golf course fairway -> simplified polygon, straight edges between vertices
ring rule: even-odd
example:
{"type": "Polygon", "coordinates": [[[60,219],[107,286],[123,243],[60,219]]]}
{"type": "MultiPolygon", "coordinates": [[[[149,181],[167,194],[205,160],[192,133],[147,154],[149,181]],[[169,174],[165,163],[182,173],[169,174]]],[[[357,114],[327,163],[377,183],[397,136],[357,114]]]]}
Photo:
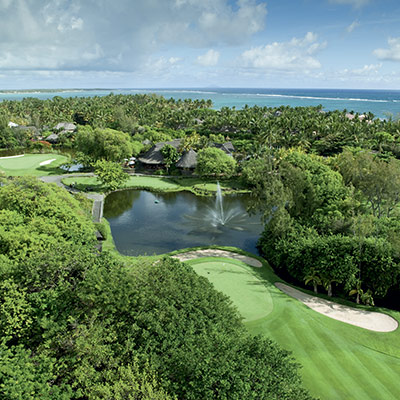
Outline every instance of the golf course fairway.
{"type": "MultiPolygon", "coordinates": [[[[363,399],[378,400],[394,400],[400,398],[400,329],[389,333],[374,332],[335,320],[312,310],[299,301],[287,295],[273,285],[280,280],[266,263],[260,268],[251,267],[240,261],[226,258],[207,257],[187,261],[198,274],[207,278],[220,291],[229,296],[244,319],[244,323],[251,333],[266,335],[288,350],[292,351],[295,358],[302,366],[301,372],[305,385],[313,395],[324,400],[363,399]]],[[[399,321],[400,313],[388,310],[383,310],[399,321]]]]}
{"type": "Polygon", "coordinates": [[[51,154],[25,154],[18,156],[4,157],[0,157],[0,171],[2,171],[9,176],[24,176],[28,175],[35,176],[44,176],[54,174],[59,174],[64,172],[57,167],[69,161],[68,157],[53,153],[51,154]]]}

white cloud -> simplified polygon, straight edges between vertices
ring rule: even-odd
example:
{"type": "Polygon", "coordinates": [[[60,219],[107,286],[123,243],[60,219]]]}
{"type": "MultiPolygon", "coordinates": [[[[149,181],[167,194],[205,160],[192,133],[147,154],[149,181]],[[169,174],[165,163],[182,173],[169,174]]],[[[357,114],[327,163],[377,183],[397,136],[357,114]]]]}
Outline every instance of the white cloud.
{"type": "Polygon", "coordinates": [[[0,67],[11,70],[16,69],[108,70],[117,71],[134,71],[141,67],[151,55],[160,50],[181,46],[200,48],[208,48],[219,45],[245,45],[251,36],[263,29],[267,12],[265,3],[260,0],[202,0],[154,0],[150,1],[134,0],[40,0],[0,0],[0,12],[2,19],[0,26],[0,67]]]}
{"type": "Polygon", "coordinates": [[[0,7],[4,8],[8,8],[11,4],[14,1],[12,0],[0,0],[0,7]]]}
{"type": "Polygon", "coordinates": [[[339,82],[342,84],[346,83],[352,87],[365,87],[366,84],[376,88],[379,83],[386,84],[392,79],[393,83],[396,79],[393,75],[391,79],[390,74],[389,74],[382,71],[382,62],[377,64],[367,64],[357,68],[346,68],[338,70],[321,72],[319,77],[321,81],[334,82],[339,82]]]}
{"type": "Polygon", "coordinates": [[[161,57],[155,58],[150,56],[146,61],[141,69],[141,72],[150,76],[166,76],[170,74],[170,73],[179,69],[179,63],[181,59],[177,57],[169,57],[171,58],[161,57]]]}
{"type": "Polygon", "coordinates": [[[304,71],[317,69],[321,67],[320,62],[313,56],[326,47],[326,42],[318,42],[316,33],[308,32],[302,39],[294,38],[288,42],[276,42],[263,46],[255,47],[242,53],[240,60],[240,64],[245,67],[260,69],[290,71],[299,70],[304,71]]]}
{"type": "Polygon", "coordinates": [[[182,58],[176,57],[170,57],[168,60],[168,62],[172,65],[178,63],[181,59],[182,58]]]}
{"type": "Polygon", "coordinates": [[[214,36],[226,38],[227,44],[233,44],[243,42],[243,35],[247,37],[264,29],[264,22],[267,11],[264,3],[257,4],[254,0],[237,0],[238,9],[235,13],[232,9],[223,9],[221,0],[216,0],[211,3],[215,6],[205,9],[200,15],[199,20],[199,26],[208,41],[214,36]]]}
{"type": "Polygon", "coordinates": [[[341,4],[346,5],[350,5],[354,7],[355,8],[360,8],[368,4],[372,0],[330,0],[331,3],[341,4]]]}
{"type": "Polygon", "coordinates": [[[100,59],[104,56],[104,52],[99,44],[96,43],[93,49],[90,49],[85,52],[82,54],[82,58],[85,60],[91,61],[100,59]]]}
{"type": "Polygon", "coordinates": [[[378,63],[380,64],[374,64],[364,65],[363,67],[354,69],[351,70],[351,73],[358,76],[368,76],[375,75],[379,74],[380,70],[382,67],[382,63],[378,63]]]}
{"type": "Polygon", "coordinates": [[[356,20],[352,22],[346,29],[347,32],[349,33],[353,32],[355,28],[356,28],[361,25],[360,24],[359,21],[356,20]]]}
{"type": "Polygon", "coordinates": [[[398,38],[389,38],[388,41],[389,48],[383,49],[384,48],[379,48],[374,50],[373,53],[378,59],[392,61],[400,61],[400,37],[396,37],[398,38]]]}
{"type": "Polygon", "coordinates": [[[220,54],[219,52],[212,49],[210,49],[204,54],[197,57],[197,63],[203,66],[204,66],[208,67],[217,65],[219,58],[220,54]]]}

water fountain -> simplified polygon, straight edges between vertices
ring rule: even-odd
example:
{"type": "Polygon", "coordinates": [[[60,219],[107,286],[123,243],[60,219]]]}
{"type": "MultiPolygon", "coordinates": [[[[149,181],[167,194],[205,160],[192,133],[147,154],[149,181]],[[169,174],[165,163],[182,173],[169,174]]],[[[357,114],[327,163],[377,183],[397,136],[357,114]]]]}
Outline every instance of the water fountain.
{"type": "Polygon", "coordinates": [[[226,220],[225,219],[225,215],[223,205],[222,191],[220,186],[219,182],[217,182],[217,186],[216,203],[216,210],[218,214],[216,216],[217,220],[220,224],[225,225],[226,220]]]}
{"type": "Polygon", "coordinates": [[[185,215],[185,218],[189,223],[193,224],[192,230],[193,232],[200,231],[205,231],[216,234],[221,233],[226,230],[232,229],[237,230],[246,230],[247,218],[248,217],[247,213],[237,206],[229,204],[224,204],[224,201],[220,184],[217,181],[217,189],[215,201],[212,205],[207,206],[206,210],[202,209],[190,215],[185,215]]]}
{"type": "Polygon", "coordinates": [[[132,196],[128,196],[126,192],[115,192],[108,196],[105,205],[105,215],[110,224],[115,242],[119,251],[127,255],[160,254],[183,248],[213,245],[236,246],[251,252],[257,252],[256,245],[257,240],[262,230],[260,215],[248,215],[245,208],[250,200],[249,195],[243,194],[224,195],[220,185],[217,185],[217,193],[212,197],[206,197],[196,196],[191,193],[185,192],[158,194],[145,191],[133,191],[132,196]]]}

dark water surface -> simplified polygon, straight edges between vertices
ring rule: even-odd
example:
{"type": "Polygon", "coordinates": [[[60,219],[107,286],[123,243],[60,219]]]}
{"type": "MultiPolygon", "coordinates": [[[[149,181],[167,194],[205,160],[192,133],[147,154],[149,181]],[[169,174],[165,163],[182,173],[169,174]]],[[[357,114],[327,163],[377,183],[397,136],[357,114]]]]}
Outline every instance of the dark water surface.
{"type": "Polygon", "coordinates": [[[217,245],[235,246],[257,254],[256,243],[263,229],[259,215],[249,216],[245,211],[249,199],[248,195],[232,195],[223,197],[223,224],[221,224],[221,211],[216,209],[216,198],[199,197],[187,192],[157,194],[146,191],[134,190],[127,190],[110,194],[106,199],[104,209],[104,215],[110,223],[112,234],[117,248],[120,253],[133,256],[142,255],[160,254],[183,248],[198,246],[217,245]]]}

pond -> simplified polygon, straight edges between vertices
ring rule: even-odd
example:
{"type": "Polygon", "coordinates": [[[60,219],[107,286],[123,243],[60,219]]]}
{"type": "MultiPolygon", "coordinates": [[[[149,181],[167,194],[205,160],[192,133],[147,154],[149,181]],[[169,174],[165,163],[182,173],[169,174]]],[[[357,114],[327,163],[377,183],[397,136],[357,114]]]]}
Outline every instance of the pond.
{"type": "Polygon", "coordinates": [[[218,245],[235,246],[253,253],[257,253],[256,243],[263,229],[260,215],[248,215],[246,209],[249,199],[249,195],[235,195],[211,197],[199,197],[187,192],[157,194],[142,190],[127,190],[111,193],[106,199],[104,207],[104,216],[109,221],[114,241],[119,252],[129,256],[160,254],[166,253],[179,249],[198,246],[218,245]]]}

